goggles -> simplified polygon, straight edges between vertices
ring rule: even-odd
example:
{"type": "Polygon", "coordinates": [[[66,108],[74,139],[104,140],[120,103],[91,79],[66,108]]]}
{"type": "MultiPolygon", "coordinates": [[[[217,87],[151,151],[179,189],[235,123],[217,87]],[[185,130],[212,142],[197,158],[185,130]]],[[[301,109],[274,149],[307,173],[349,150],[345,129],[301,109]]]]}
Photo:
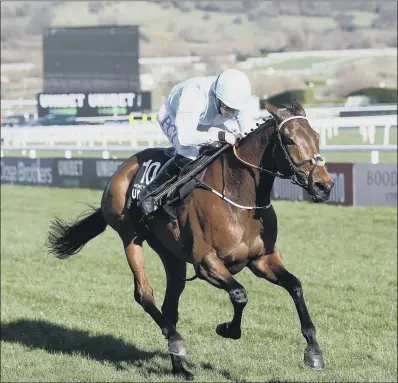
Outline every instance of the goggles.
{"type": "Polygon", "coordinates": [[[231,108],[226,105],[220,100],[220,107],[222,107],[228,115],[234,115],[238,114],[239,110],[232,108],[231,108]]]}

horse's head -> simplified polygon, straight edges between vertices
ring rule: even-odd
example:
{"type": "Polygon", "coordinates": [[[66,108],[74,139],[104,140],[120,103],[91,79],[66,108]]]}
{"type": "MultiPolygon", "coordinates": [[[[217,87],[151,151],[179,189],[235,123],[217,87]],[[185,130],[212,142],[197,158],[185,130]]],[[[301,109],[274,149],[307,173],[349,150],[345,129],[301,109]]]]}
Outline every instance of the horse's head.
{"type": "Polygon", "coordinates": [[[294,98],[291,106],[286,109],[279,109],[267,102],[266,110],[273,116],[276,121],[277,126],[276,133],[276,141],[273,154],[278,171],[284,175],[292,177],[292,181],[307,190],[314,202],[322,202],[328,200],[334,184],[330,175],[324,167],[325,163],[324,159],[319,155],[319,135],[310,125],[306,117],[305,111],[299,102],[294,98]]]}

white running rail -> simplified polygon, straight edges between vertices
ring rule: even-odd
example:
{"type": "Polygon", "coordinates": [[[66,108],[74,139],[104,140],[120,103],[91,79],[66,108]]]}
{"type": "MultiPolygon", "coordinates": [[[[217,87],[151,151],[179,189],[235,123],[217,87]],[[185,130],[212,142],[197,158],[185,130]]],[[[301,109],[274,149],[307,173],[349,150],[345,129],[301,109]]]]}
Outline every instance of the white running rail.
{"type": "MultiPolygon", "coordinates": [[[[133,125],[125,124],[88,125],[54,126],[1,128],[2,150],[11,150],[15,148],[30,147],[34,146],[41,149],[48,148],[54,149],[60,145],[68,146],[70,150],[78,150],[86,146],[95,150],[100,147],[119,146],[130,146],[130,148],[139,148],[168,145],[168,141],[155,121],[154,123],[138,124],[133,125]]],[[[311,126],[321,134],[320,143],[322,147],[327,147],[327,139],[338,135],[340,129],[354,128],[359,130],[364,143],[375,144],[376,128],[383,128],[383,145],[388,146],[390,142],[390,133],[391,127],[397,126],[397,117],[392,115],[353,117],[343,117],[316,119],[310,119],[311,126]]]]}

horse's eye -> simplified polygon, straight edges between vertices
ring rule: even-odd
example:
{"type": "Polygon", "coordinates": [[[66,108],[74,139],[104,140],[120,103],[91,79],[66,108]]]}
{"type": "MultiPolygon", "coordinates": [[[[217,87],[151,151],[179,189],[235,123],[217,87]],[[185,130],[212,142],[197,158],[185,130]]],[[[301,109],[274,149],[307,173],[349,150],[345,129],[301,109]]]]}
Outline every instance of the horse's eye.
{"type": "Polygon", "coordinates": [[[283,137],[283,141],[285,145],[294,145],[294,141],[291,139],[287,137],[283,137]]]}

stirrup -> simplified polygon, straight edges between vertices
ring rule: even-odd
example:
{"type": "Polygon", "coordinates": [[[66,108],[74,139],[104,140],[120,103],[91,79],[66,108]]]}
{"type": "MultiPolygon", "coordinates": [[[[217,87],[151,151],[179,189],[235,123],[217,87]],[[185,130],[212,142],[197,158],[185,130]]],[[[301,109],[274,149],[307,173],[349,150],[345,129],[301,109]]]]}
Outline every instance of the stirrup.
{"type": "Polygon", "coordinates": [[[144,215],[145,216],[149,216],[156,212],[159,208],[159,206],[156,200],[153,196],[148,196],[143,200],[141,201],[139,206],[144,215]]]}

